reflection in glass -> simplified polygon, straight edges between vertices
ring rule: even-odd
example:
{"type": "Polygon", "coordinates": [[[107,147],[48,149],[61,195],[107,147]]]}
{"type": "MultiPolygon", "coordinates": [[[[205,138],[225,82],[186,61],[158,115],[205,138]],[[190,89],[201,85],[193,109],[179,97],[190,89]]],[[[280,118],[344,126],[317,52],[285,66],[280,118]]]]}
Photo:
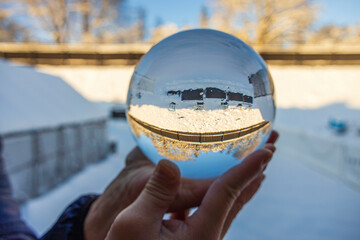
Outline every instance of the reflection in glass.
{"type": "Polygon", "coordinates": [[[271,130],[275,114],[274,89],[271,77],[263,60],[247,45],[240,40],[230,35],[218,31],[201,29],[185,31],[171,36],[154,46],[141,60],[135,70],[130,83],[127,102],[127,118],[140,148],[155,163],[165,158],[173,161],[178,165],[183,177],[204,178],[217,176],[241,161],[248,154],[265,143],[271,130]]]}

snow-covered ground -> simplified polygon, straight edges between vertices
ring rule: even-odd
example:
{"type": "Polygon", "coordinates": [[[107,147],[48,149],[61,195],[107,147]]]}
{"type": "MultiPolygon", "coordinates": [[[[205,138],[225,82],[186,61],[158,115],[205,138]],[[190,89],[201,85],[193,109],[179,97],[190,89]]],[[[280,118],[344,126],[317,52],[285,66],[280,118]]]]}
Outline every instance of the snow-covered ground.
{"type": "MultiPolygon", "coordinates": [[[[287,66],[271,66],[270,70],[274,79],[278,107],[275,126],[281,133],[277,153],[267,171],[267,178],[261,190],[254,199],[240,214],[229,231],[227,239],[328,239],[360,239],[360,137],[357,132],[360,128],[360,67],[356,66],[287,66]],[[348,132],[342,135],[337,134],[328,128],[329,118],[342,119],[349,124],[348,132]]],[[[119,151],[102,162],[90,166],[67,182],[48,193],[23,205],[22,211],[25,217],[38,233],[42,233],[54,223],[59,213],[73,200],[83,193],[90,192],[101,192],[123,167],[125,156],[135,144],[125,122],[118,121],[109,123],[109,135],[118,142],[119,151]]],[[[101,102],[112,101],[123,102],[126,98],[127,87],[133,68],[129,67],[43,67],[39,70],[63,77],[66,81],[88,99],[101,102]]]]}
{"type": "Polygon", "coordinates": [[[42,196],[27,202],[22,206],[22,213],[27,222],[32,226],[37,233],[41,234],[45,232],[55,221],[68,204],[83,194],[90,193],[101,193],[112,180],[120,172],[124,165],[124,161],[127,154],[135,145],[134,141],[130,133],[127,123],[123,122],[110,122],[108,131],[111,139],[116,141],[117,145],[117,152],[101,162],[89,166],[66,182],[65,182],[42,196]]]}
{"type": "MultiPolygon", "coordinates": [[[[277,106],[281,108],[316,108],[335,103],[344,103],[350,107],[356,108],[360,109],[360,66],[270,66],[269,69],[272,75],[274,81],[276,94],[277,106]]],[[[39,71],[62,77],[68,83],[89,100],[105,102],[125,102],[129,82],[135,67],[129,66],[108,66],[104,67],[94,66],[89,67],[55,66],[41,66],[39,71]]]]}
{"type": "Polygon", "coordinates": [[[117,67],[109,66],[102,67],[96,66],[87,67],[77,66],[62,66],[58,67],[46,66],[37,67],[39,71],[61,77],[63,79],[88,100],[100,102],[125,102],[126,100],[129,82],[133,72],[134,68],[133,66],[115,66],[117,67]]]}
{"type": "Polygon", "coordinates": [[[226,109],[219,109],[203,111],[198,111],[191,109],[176,109],[176,111],[170,111],[166,108],[161,108],[157,106],[144,104],[143,106],[132,105],[129,111],[130,115],[142,121],[160,128],[169,130],[187,132],[215,132],[236,130],[260,123],[264,120],[259,109],[248,109],[236,107],[230,107],[226,109]]]}
{"type": "MultiPolygon", "coordinates": [[[[346,181],[360,185],[360,167],[357,167],[360,160],[360,85],[360,66],[268,66],[274,80],[277,110],[275,127],[286,131],[290,141],[300,141],[308,144],[302,144],[303,148],[298,147],[296,151],[305,151],[308,155],[307,162],[315,163],[316,167],[325,168],[329,172],[346,181]],[[328,128],[330,119],[340,120],[346,122],[349,130],[343,135],[337,135],[328,128]],[[319,161],[321,154],[326,154],[326,148],[335,151],[327,161],[319,161]],[[310,147],[315,145],[313,141],[321,142],[322,147],[309,151],[310,147]],[[354,168],[354,170],[345,170],[349,168],[354,168]],[[352,176],[345,176],[347,173],[352,176]]],[[[43,66],[38,70],[62,77],[67,82],[87,98],[94,101],[103,102],[114,101],[120,103],[125,103],[127,89],[134,67],[125,66],[93,67],[55,67],[43,66]]],[[[114,104],[109,103],[102,106],[108,108],[114,104]]]]}
{"type": "Polygon", "coordinates": [[[312,109],[322,107],[336,103],[345,103],[348,107],[360,109],[360,66],[270,66],[269,68],[273,78],[276,92],[277,106],[281,108],[301,108],[312,109]]]}
{"type": "MultiPolygon", "coordinates": [[[[357,240],[360,236],[360,192],[345,185],[338,180],[319,173],[308,167],[302,163],[302,155],[288,155],[288,142],[280,137],[278,144],[278,150],[272,162],[266,172],[267,178],[259,192],[251,202],[240,213],[230,229],[226,239],[251,239],[286,240],[290,239],[309,240],[336,240],[340,239],[357,240]]],[[[109,157],[104,161],[90,166],[67,182],[39,198],[28,201],[22,208],[23,216],[38,233],[42,234],[55,222],[57,217],[69,203],[83,193],[94,192],[100,193],[124,166],[124,160],[127,153],[135,145],[126,121],[114,121],[109,123],[109,134],[117,141],[119,149],[117,153],[109,157]]]]}

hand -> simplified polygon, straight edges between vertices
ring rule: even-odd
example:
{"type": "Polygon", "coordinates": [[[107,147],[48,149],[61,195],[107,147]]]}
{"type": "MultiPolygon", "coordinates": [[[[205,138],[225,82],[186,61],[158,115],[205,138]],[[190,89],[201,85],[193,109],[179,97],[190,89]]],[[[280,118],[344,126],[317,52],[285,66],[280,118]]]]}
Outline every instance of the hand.
{"type": "Polygon", "coordinates": [[[212,184],[203,199],[198,209],[192,216],[180,220],[175,218],[168,220],[163,220],[163,216],[174,203],[176,201],[181,183],[180,174],[178,168],[171,162],[164,160],[160,161],[155,170],[151,178],[147,183],[144,189],[134,203],[121,212],[116,218],[109,231],[106,239],[110,240],[115,239],[215,239],[219,239],[224,236],[235,216],[245,203],[249,201],[256,192],[264,178],[263,172],[271,158],[275,148],[274,143],[278,135],[277,133],[273,133],[264,148],[256,151],[244,159],[242,163],[229,170],[215,181],[212,184]]]}
{"type": "MultiPolygon", "coordinates": [[[[141,192],[155,169],[155,165],[143,155],[139,148],[135,147],[127,157],[126,162],[126,166],[107,188],[104,192],[92,205],[88,213],[84,223],[84,235],[87,240],[104,239],[111,225],[118,214],[124,209],[134,202],[141,192]]],[[[203,197],[214,179],[198,180],[194,180],[184,178],[180,180],[180,188],[168,210],[170,212],[175,212],[174,216],[180,218],[187,213],[186,209],[188,209],[199,205],[203,198],[203,197]]]]}

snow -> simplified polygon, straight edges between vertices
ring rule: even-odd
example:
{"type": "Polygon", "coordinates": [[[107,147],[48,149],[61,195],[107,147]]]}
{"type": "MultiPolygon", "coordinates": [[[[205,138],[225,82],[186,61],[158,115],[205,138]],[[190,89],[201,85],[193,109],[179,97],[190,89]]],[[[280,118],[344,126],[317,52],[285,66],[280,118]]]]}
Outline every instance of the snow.
{"type": "Polygon", "coordinates": [[[124,103],[126,100],[129,83],[134,67],[132,66],[103,66],[105,67],[93,66],[89,67],[83,66],[43,66],[39,66],[38,71],[61,77],[63,79],[77,91],[87,99],[91,101],[104,102],[113,102],[124,103]]]}
{"type": "MultiPolygon", "coordinates": [[[[234,222],[227,235],[226,239],[267,239],[271,240],[304,239],[319,239],[336,240],[340,239],[355,240],[360,237],[360,192],[327,175],[315,171],[302,162],[302,154],[289,155],[287,139],[280,137],[277,147],[277,151],[272,162],[266,171],[267,178],[260,190],[254,198],[240,213],[234,222]]],[[[83,193],[92,192],[100,193],[124,166],[125,156],[135,144],[125,121],[110,122],[109,134],[117,141],[119,149],[117,153],[109,157],[104,161],[90,166],[67,182],[40,197],[27,202],[22,208],[23,216],[39,234],[43,234],[56,220],[58,216],[68,204],[83,193]]],[[[286,132],[281,132],[281,135],[286,135],[286,132]]]]}
{"type": "Polygon", "coordinates": [[[294,240],[314,239],[319,240],[337,240],[342,239],[355,240],[360,238],[360,231],[359,227],[360,221],[360,192],[352,189],[344,185],[335,179],[330,178],[315,171],[302,164],[302,154],[289,156],[285,150],[288,144],[280,138],[278,145],[278,151],[266,172],[267,177],[260,190],[253,200],[242,210],[234,222],[228,234],[226,239],[245,239],[294,240]]]}
{"type": "Polygon", "coordinates": [[[335,103],[343,103],[352,108],[360,109],[360,83],[359,79],[360,75],[360,66],[268,66],[274,81],[277,102],[277,106],[281,108],[303,108],[312,109],[326,106],[335,103]]]}
{"type": "MultiPolygon", "coordinates": [[[[266,171],[267,178],[259,192],[255,197],[240,213],[230,229],[226,239],[285,239],[327,239],[331,240],[344,239],[355,240],[360,239],[360,137],[357,132],[360,128],[360,81],[360,66],[269,66],[275,83],[277,109],[275,126],[280,132],[280,139],[277,145],[277,151],[272,162],[266,171]],[[329,118],[342,119],[348,123],[348,131],[342,135],[332,131],[328,127],[329,118]]],[[[54,222],[67,205],[81,194],[88,192],[101,192],[123,167],[126,155],[135,144],[127,124],[122,121],[109,123],[109,136],[118,142],[118,152],[99,163],[91,165],[68,181],[40,197],[29,201],[23,205],[22,212],[24,217],[39,234],[44,233],[54,222]]],[[[41,67],[40,71],[51,72],[62,77],[85,97],[92,100],[125,102],[127,88],[133,68],[129,67],[83,67],[79,68],[65,67],[41,67]]]]}
{"type": "MultiPolygon", "coordinates": [[[[350,107],[360,109],[360,83],[359,79],[360,73],[360,66],[268,66],[274,82],[277,108],[313,108],[323,107],[335,103],[343,103],[350,107]]],[[[102,67],[94,66],[90,67],[50,66],[40,66],[37,71],[59,76],[86,98],[92,101],[119,102],[124,103],[126,100],[128,87],[134,68],[131,66],[110,66],[102,67]]]]}
{"type": "Polygon", "coordinates": [[[275,124],[278,127],[302,133],[312,134],[319,137],[322,136],[330,141],[342,141],[348,144],[360,144],[360,136],[357,132],[360,127],[360,108],[353,108],[343,103],[333,103],[333,104],[314,109],[294,108],[278,108],[275,124]],[[343,120],[347,122],[348,126],[348,132],[343,135],[338,135],[331,131],[328,126],[329,120],[334,118],[343,120]]]}
{"type": "Polygon", "coordinates": [[[1,74],[0,79],[0,135],[11,132],[39,128],[52,127],[67,123],[79,122],[98,119],[106,117],[108,114],[96,105],[88,101],[75,91],[68,84],[58,77],[38,72],[32,67],[17,66],[11,65],[4,61],[0,61],[0,70],[1,74]]]}
{"type": "Polygon", "coordinates": [[[128,153],[135,145],[128,126],[124,121],[120,122],[109,122],[109,138],[113,140],[117,143],[117,152],[101,162],[93,164],[87,167],[79,173],[74,176],[54,189],[39,197],[29,201],[22,205],[22,214],[25,219],[34,230],[41,235],[54,224],[56,220],[66,207],[70,203],[79,197],[80,195],[88,193],[101,193],[112,180],[114,179],[124,166],[125,158],[128,153]]]}
{"type": "Polygon", "coordinates": [[[278,109],[275,125],[275,129],[279,130],[284,133],[282,138],[286,139],[287,145],[284,151],[287,152],[288,157],[297,156],[302,156],[301,161],[316,169],[329,175],[333,178],[344,181],[354,187],[355,189],[360,190],[360,136],[359,132],[360,128],[360,110],[348,107],[339,103],[315,109],[301,109],[297,108],[285,109],[278,109]],[[342,119],[347,123],[348,127],[347,131],[341,134],[331,130],[328,126],[328,121],[332,118],[338,118],[342,119]]]}
{"type": "Polygon", "coordinates": [[[242,129],[259,123],[263,121],[263,119],[259,109],[250,109],[252,108],[245,109],[237,107],[230,107],[227,109],[221,109],[202,111],[184,108],[171,111],[166,108],[162,108],[157,106],[144,104],[140,106],[136,105],[131,105],[129,112],[132,116],[148,124],[164,129],[176,131],[201,133],[206,132],[218,132],[242,129]]]}

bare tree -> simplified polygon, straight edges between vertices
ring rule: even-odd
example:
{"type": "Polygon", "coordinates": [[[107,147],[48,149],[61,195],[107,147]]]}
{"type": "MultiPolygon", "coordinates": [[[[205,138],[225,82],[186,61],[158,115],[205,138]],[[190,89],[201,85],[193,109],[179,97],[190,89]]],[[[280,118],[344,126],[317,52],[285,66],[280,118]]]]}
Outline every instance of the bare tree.
{"type": "Polygon", "coordinates": [[[144,8],[139,8],[138,11],[139,17],[138,15],[137,26],[137,40],[143,40],[145,38],[146,32],[146,24],[145,26],[146,18],[146,12],[144,8]]]}
{"type": "Polygon", "coordinates": [[[146,36],[146,13],[145,9],[141,8],[131,9],[127,11],[128,15],[124,14],[125,19],[121,27],[117,27],[114,31],[108,32],[107,33],[108,36],[111,36],[111,40],[112,42],[123,43],[128,43],[144,41],[144,40],[146,36]]]}
{"type": "Polygon", "coordinates": [[[317,31],[312,34],[310,41],[313,43],[322,43],[326,42],[337,43],[344,41],[347,37],[348,36],[349,28],[347,27],[341,27],[333,25],[327,25],[323,26],[317,31]]]}
{"type": "Polygon", "coordinates": [[[316,31],[313,32],[309,40],[310,43],[323,44],[360,44],[360,23],[356,24],[358,25],[339,26],[331,24],[326,25],[321,27],[316,31]]]}
{"type": "Polygon", "coordinates": [[[28,31],[22,26],[13,21],[5,19],[0,17],[0,42],[25,42],[30,41],[30,37],[28,31]]]}
{"type": "Polygon", "coordinates": [[[162,24],[160,23],[152,32],[152,42],[155,43],[156,43],[165,38],[179,31],[180,30],[176,24],[172,23],[162,24]]]}
{"type": "Polygon", "coordinates": [[[212,5],[214,13],[212,17],[212,24],[216,27],[222,30],[233,34],[250,43],[259,44],[273,44],[296,43],[305,41],[305,35],[315,18],[316,8],[310,0],[214,0],[212,5]]]}
{"type": "Polygon", "coordinates": [[[50,0],[11,0],[13,5],[13,9],[17,9],[16,10],[15,14],[22,16],[28,17],[29,23],[33,20],[36,25],[45,32],[49,34],[56,43],[63,43],[68,41],[70,34],[69,23],[70,7],[69,9],[70,0],[58,0],[54,1],[50,0]]]}
{"type": "Polygon", "coordinates": [[[205,28],[209,27],[209,17],[208,8],[205,6],[204,5],[201,9],[200,22],[200,26],[201,28],[205,28]]]}
{"type": "Polygon", "coordinates": [[[122,42],[122,36],[132,36],[125,39],[143,39],[145,35],[145,12],[142,8],[138,10],[135,18],[127,19],[128,17],[125,4],[126,0],[0,0],[11,2],[13,9],[16,9],[15,15],[20,16],[29,20],[28,28],[38,35],[45,36],[49,36],[52,41],[59,44],[79,41],[87,43],[122,42]]]}
{"type": "Polygon", "coordinates": [[[121,10],[124,4],[125,0],[77,0],[73,5],[72,10],[79,14],[82,23],[81,30],[82,35],[81,37],[83,42],[102,42],[106,39],[109,39],[110,35],[114,36],[121,24],[121,10]]]}
{"type": "Polygon", "coordinates": [[[6,3],[9,1],[4,0],[0,0],[0,42],[22,42],[29,41],[30,39],[29,33],[24,26],[23,26],[19,24],[13,19],[12,18],[13,12],[11,9],[2,7],[4,6],[2,5],[6,3]]]}

